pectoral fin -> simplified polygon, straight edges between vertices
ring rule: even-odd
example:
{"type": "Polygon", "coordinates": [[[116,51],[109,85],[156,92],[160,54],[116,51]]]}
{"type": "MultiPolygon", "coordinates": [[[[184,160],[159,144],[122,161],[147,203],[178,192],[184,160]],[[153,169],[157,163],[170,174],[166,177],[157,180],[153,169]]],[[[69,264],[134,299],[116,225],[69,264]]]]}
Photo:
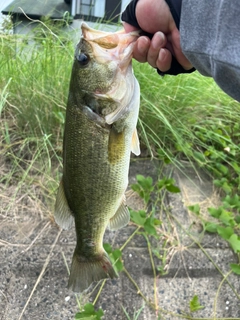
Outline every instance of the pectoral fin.
{"type": "Polygon", "coordinates": [[[128,208],[125,203],[125,195],[119,208],[113,217],[110,219],[109,224],[109,229],[112,230],[116,230],[121,228],[127,225],[130,219],[130,216],[128,208]]]}
{"type": "Polygon", "coordinates": [[[63,229],[67,230],[72,226],[74,222],[74,218],[68,205],[63,186],[63,182],[61,180],[59,187],[56,199],[54,216],[56,223],[63,229]]]}
{"type": "Polygon", "coordinates": [[[141,152],[140,151],[140,144],[138,135],[137,130],[138,129],[135,129],[132,137],[131,149],[132,153],[133,153],[137,156],[139,156],[141,152]]]}

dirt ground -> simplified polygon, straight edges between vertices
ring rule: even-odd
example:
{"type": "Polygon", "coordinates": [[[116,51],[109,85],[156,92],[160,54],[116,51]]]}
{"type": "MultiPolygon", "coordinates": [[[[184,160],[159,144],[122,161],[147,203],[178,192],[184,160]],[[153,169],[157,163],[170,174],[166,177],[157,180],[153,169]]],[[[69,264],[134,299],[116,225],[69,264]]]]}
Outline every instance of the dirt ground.
{"type": "MultiPolygon", "coordinates": [[[[124,307],[132,320],[137,310],[143,307],[138,319],[177,319],[181,318],[240,319],[240,277],[229,273],[229,262],[237,262],[237,258],[229,248],[227,244],[219,238],[211,235],[205,235],[202,240],[201,228],[187,210],[186,206],[197,202],[207,206],[216,202],[218,198],[214,192],[211,181],[203,172],[196,172],[186,165],[183,172],[173,169],[173,176],[181,190],[181,194],[168,194],[165,200],[165,206],[171,213],[171,229],[169,229],[169,221],[166,217],[166,213],[162,212],[163,224],[162,231],[167,233],[170,245],[167,251],[166,275],[154,277],[147,241],[139,233],[130,240],[123,250],[124,265],[128,273],[122,272],[118,279],[106,282],[96,303],[96,309],[101,307],[104,311],[104,319],[128,319],[123,311],[124,307]],[[189,312],[189,302],[196,294],[203,308],[195,313],[189,312]],[[158,311],[154,311],[148,304],[150,300],[158,306],[158,311]]],[[[75,295],[67,289],[68,274],[66,264],[70,265],[71,259],[75,245],[75,230],[63,231],[56,226],[52,217],[54,193],[44,200],[41,184],[31,177],[27,185],[16,186],[13,180],[8,189],[0,184],[0,301],[0,320],[41,319],[73,319],[78,309],[75,295]]],[[[136,174],[158,178],[159,162],[141,160],[132,162],[130,169],[130,184],[136,182],[136,174]]],[[[131,224],[125,228],[115,232],[106,232],[104,242],[108,242],[115,248],[121,247],[137,228],[131,224]]],[[[143,208],[142,200],[130,190],[128,194],[128,205],[136,210],[143,208]]],[[[82,305],[87,301],[94,301],[99,290],[94,290],[91,296],[80,296],[82,305]]],[[[7,175],[8,167],[2,162],[0,167],[1,173],[7,175]]],[[[156,267],[161,262],[155,256],[154,260],[156,267]]],[[[155,243],[153,238],[153,244],[160,248],[164,243],[155,243]]],[[[156,208],[156,215],[159,214],[160,208],[156,208]]]]}

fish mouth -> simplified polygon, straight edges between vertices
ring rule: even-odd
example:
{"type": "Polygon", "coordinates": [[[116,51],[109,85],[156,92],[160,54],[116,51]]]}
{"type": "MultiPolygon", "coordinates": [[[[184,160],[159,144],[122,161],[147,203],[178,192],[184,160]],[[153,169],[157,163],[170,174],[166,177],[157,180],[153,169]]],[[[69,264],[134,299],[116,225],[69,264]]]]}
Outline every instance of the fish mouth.
{"type": "Polygon", "coordinates": [[[140,34],[140,30],[127,33],[123,30],[113,33],[97,30],[90,28],[87,24],[83,22],[81,26],[82,33],[82,37],[92,45],[93,54],[99,63],[105,63],[109,61],[115,61],[122,72],[126,71],[130,63],[132,58],[133,50],[135,43],[140,34]]]}
{"type": "MultiPolygon", "coordinates": [[[[103,117],[106,125],[111,125],[123,117],[129,111],[128,104],[131,101],[134,90],[135,83],[133,80],[131,63],[134,45],[140,34],[140,31],[136,31],[127,33],[123,30],[113,33],[106,32],[90,28],[86,23],[82,23],[81,27],[82,31],[82,40],[88,43],[91,47],[91,56],[98,64],[111,64],[111,70],[112,74],[108,87],[104,88],[104,90],[100,89],[96,89],[90,94],[97,100],[110,100],[115,109],[111,110],[105,110],[98,116],[103,117]]],[[[95,120],[96,117],[93,115],[95,120]]]]}

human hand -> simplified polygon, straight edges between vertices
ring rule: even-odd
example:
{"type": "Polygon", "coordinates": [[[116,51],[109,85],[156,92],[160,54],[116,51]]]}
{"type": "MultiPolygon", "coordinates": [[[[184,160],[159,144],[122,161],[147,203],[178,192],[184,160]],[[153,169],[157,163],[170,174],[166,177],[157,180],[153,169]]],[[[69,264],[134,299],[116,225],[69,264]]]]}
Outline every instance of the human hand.
{"type": "MultiPolygon", "coordinates": [[[[152,40],[148,37],[144,36],[139,37],[134,48],[133,57],[140,62],[148,62],[152,67],[157,68],[164,73],[169,70],[174,59],[183,67],[183,72],[192,68],[191,64],[187,59],[182,52],[180,44],[180,35],[169,8],[167,4],[164,0],[140,0],[136,3],[135,14],[136,21],[135,26],[123,21],[123,25],[126,32],[130,32],[139,29],[136,24],[144,31],[153,35],[152,40]]],[[[122,18],[124,19],[124,14],[122,18]]]]}

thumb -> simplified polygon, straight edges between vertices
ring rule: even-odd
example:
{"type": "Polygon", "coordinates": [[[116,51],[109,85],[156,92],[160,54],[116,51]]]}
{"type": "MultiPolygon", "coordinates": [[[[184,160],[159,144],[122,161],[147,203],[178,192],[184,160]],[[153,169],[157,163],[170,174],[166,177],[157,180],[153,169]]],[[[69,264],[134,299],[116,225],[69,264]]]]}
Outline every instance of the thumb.
{"type": "Polygon", "coordinates": [[[137,30],[138,30],[140,29],[133,26],[126,22],[122,22],[125,32],[127,33],[137,30]]]}

